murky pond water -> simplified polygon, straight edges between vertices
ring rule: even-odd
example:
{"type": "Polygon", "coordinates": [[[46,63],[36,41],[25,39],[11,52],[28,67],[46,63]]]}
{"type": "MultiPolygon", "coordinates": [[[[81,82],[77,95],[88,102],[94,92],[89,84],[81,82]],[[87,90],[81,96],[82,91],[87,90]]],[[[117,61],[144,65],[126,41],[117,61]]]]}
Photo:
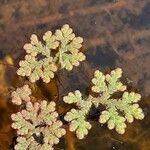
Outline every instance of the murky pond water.
{"type": "MultiPolygon", "coordinates": [[[[55,80],[50,84],[46,85],[40,82],[36,83],[36,87],[42,91],[41,95],[36,92],[33,95],[38,98],[42,95],[49,100],[53,100],[57,94],[59,102],[62,103],[62,97],[71,91],[78,89],[85,95],[87,95],[90,86],[93,73],[97,68],[105,72],[111,70],[117,67],[121,67],[123,70],[123,80],[130,88],[138,91],[142,96],[142,100],[140,104],[144,111],[145,115],[144,120],[140,121],[136,120],[131,124],[127,124],[127,128],[124,135],[119,135],[114,131],[110,131],[105,125],[101,126],[97,121],[91,120],[93,126],[88,135],[84,140],[78,140],[72,135],[66,135],[73,140],[73,148],[77,150],[150,150],[150,4],[149,0],[66,0],[0,0],[0,75],[0,150],[12,150],[15,143],[16,135],[15,131],[11,129],[10,125],[11,123],[10,115],[19,109],[10,103],[10,92],[15,88],[24,84],[25,80],[16,76],[16,68],[17,70],[19,60],[24,57],[23,45],[29,40],[31,34],[35,33],[41,37],[45,32],[49,30],[53,31],[58,28],[67,23],[71,26],[76,34],[84,38],[83,50],[87,58],[79,67],[77,67],[70,72],[64,71],[59,71],[57,75],[59,79],[56,87],[55,80]]],[[[61,143],[55,147],[59,150],[68,149],[66,142],[62,139],[61,143]]]]}

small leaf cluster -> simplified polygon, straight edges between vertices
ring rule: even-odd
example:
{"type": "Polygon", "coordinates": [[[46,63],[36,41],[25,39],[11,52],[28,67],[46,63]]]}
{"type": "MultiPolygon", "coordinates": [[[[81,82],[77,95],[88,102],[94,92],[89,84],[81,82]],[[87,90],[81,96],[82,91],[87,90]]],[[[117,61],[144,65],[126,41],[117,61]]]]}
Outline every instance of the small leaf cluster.
{"type": "Polygon", "coordinates": [[[74,66],[78,66],[81,61],[85,60],[85,55],[81,52],[79,51],[82,46],[83,38],[79,37],[75,37],[75,34],[74,34],[72,29],[66,24],[60,29],[55,31],[54,36],[51,31],[47,31],[43,36],[43,42],[38,39],[37,35],[33,34],[32,36],[31,34],[31,43],[24,44],[24,48],[27,54],[26,53],[25,59],[20,61],[19,64],[19,69],[17,70],[17,74],[21,76],[25,76],[29,77],[30,81],[34,82],[40,79],[40,78],[46,83],[50,82],[51,79],[54,78],[54,75],[60,65],[60,69],[72,70],[74,66]]]}
{"type": "Polygon", "coordinates": [[[88,133],[88,130],[91,129],[91,124],[86,120],[86,116],[87,116],[89,111],[92,104],[91,101],[84,101],[86,100],[82,99],[82,96],[80,92],[80,91],[77,90],[73,93],[70,92],[67,96],[66,95],[63,99],[65,103],[72,104],[76,104],[78,108],[79,109],[74,109],[74,108],[72,109],[68,112],[67,113],[64,118],[66,121],[70,122],[70,131],[75,131],[77,136],[79,139],[83,139],[85,135],[89,134],[88,133]]]}
{"type": "Polygon", "coordinates": [[[12,92],[11,94],[12,102],[16,105],[21,105],[23,101],[28,102],[30,101],[31,90],[28,85],[24,85],[23,87],[19,88],[17,88],[17,90],[12,92]]]}
{"type": "MultiPolygon", "coordinates": [[[[13,119],[12,128],[13,128],[17,130],[18,137],[17,138],[17,143],[14,148],[16,149],[14,150],[28,150],[26,149],[33,150],[38,150],[36,149],[43,150],[53,150],[53,145],[59,143],[59,138],[60,138],[66,133],[65,129],[62,128],[63,123],[59,120],[58,119],[58,114],[55,109],[55,102],[52,101],[48,103],[48,102],[44,100],[39,103],[37,102],[33,104],[31,101],[26,101],[25,108],[21,110],[22,111],[11,115],[12,121],[13,119]]],[[[19,99],[19,98],[24,100],[23,94],[19,93],[17,100],[19,99]]],[[[19,90],[20,91],[24,89],[24,87],[18,89],[14,92],[17,94],[19,90]]],[[[27,98],[28,98],[29,94],[28,97],[26,94],[27,98]]],[[[15,100],[11,101],[14,102],[14,101],[15,100]]],[[[15,103],[16,105],[16,100],[15,103]]]]}

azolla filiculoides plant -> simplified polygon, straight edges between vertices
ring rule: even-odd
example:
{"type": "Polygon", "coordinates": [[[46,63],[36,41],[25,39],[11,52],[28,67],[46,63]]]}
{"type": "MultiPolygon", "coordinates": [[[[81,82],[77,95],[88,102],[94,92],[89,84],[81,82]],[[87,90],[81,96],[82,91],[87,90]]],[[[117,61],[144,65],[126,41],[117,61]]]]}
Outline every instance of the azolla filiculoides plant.
{"type": "MultiPolygon", "coordinates": [[[[96,70],[93,76],[92,83],[91,91],[97,94],[92,94],[85,98],[84,98],[79,90],[74,91],[76,92],[71,92],[67,95],[63,97],[63,101],[68,104],[74,104],[78,107],[72,109],[65,114],[63,119],[61,119],[60,114],[56,110],[56,103],[53,101],[47,102],[45,99],[39,102],[32,101],[33,98],[31,89],[30,89],[29,85],[25,85],[19,88],[12,92],[12,103],[21,106],[21,111],[11,116],[13,122],[11,127],[17,130],[17,143],[15,146],[15,150],[53,150],[55,144],[59,143],[59,139],[66,133],[65,129],[63,126],[63,121],[68,122],[70,131],[75,133],[78,139],[83,139],[88,133],[92,126],[88,117],[90,110],[94,107],[99,110],[99,106],[104,106],[105,110],[100,113],[99,119],[99,123],[103,124],[107,122],[107,125],[110,130],[114,129],[120,134],[124,134],[126,126],[126,121],[131,123],[136,119],[142,120],[144,118],[144,114],[138,103],[141,98],[140,94],[133,92],[128,92],[127,87],[120,82],[120,78],[122,77],[122,71],[119,67],[108,74],[103,74],[100,70],[96,70]],[[120,96],[117,98],[114,96],[116,92],[120,92],[120,96]]],[[[82,46],[83,39],[80,37],[76,37],[69,25],[64,25],[60,30],[56,30],[54,36],[51,31],[46,32],[43,37],[43,42],[39,41],[36,35],[33,34],[31,37],[31,43],[25,44],[24,48],[27,53],[24,60],[20,61],[19,68],[16,73],[21,76],[27,76],[31,82],[35,82],[41,78],[45,83],[50,82],[58,68],[61,69],[72,70],[74,66],[78,66],[81,61],[85,60],[85,55],[79,50],[82,46]]]]}
{"type": "Polygon", "coordinates": [[[66,23],[60,30],[56,30],[55,34],[53,35],[51,31],[47,31],[44,35],[43,38],[43,42],[39,41],[37,36],[34,33],[31,37],[31,43],[25,44],[24,47],[27,53],[24,60],[20,61],[19,66],[20,66],[17,72],[17,74],[21,76],[25,76],[29,77],[30,81],[34,82],[42,78],[43,82],[48,83],[53,77],[54,79],[54,73],[59,69],[63,69],[69,70],[69,71],[73,69],[73,66],[78,66],[81,61],[85,60],[85,55],[81,52],[79,50],[82,46],[83,38],[79,37],[75,37],[75,34],[74,34],[72,29],[66,23]]]}

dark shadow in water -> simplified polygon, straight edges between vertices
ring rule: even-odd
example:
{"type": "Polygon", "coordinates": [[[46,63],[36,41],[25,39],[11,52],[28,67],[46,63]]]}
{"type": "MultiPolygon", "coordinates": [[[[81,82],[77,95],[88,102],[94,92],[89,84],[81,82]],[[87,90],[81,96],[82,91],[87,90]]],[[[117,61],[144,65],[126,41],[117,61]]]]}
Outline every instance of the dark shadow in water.
{"type": "Polygon", "coordinates": [[[0,49],[0,60],[2,60],[5,56],[4,51],[0,49]]]}
{"type": "MultiPolygon", "coordinates": [[[[102,46],[97,46],[96,49],[96,53],[95,55],[91,55],[90,52],[87,56],[87,61],[89,62],[91,62],[95,65],[93,66],[100,67],[111,67],[115,66],[115,62],[118,57],[119,56],[115,53],[110,45],[100,45],[102,46]]],[[[93,49],[89,50],[89,52],[93,51],[91,50],[93,49]]]]}
{"type": "Polygon", "coordinates": [[[141,14],[140,14],[135,22],[133,22],[133,27],[138,28],[150,28],[150,2],[146,4],[143,9],[141,14]]]}

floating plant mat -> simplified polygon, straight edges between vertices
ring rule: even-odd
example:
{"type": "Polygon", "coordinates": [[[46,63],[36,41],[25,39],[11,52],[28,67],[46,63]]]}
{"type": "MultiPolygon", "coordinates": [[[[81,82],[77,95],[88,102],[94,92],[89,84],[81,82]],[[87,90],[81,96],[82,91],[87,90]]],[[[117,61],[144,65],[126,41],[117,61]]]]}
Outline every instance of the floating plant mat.
{"type": "MultiPolygon", "coordinates": [[[[22,109],[25,109],[25,101],[21,107],[16,106],[11,103],[11,93],[24,85],[28,85],[32,92],[31,98],[33,103],[37,102],[41,105],[41,100],[45,100],[51,104],[51,100],[55,101],[56,105],[56,110],[61,116],[57,118],[63,122],[63,127],[66,131],[65,136],[60,139],[60,143],[54,146],[54,149],[85,150],[83,149],[96,150],[103,149],[101,150],[113,149],[124,150],[128,149],[139,150],[149,150],[150,138],[150,129],[149,127],[150,119],[149,115],[150,111],[150,100],[149,96],[150,78],[149,66],[150,60],[149,42],[150,38],[149,10],[150,4],[147,0],[143,1],[129,0],[125,1],[103,0],[98,1],[94,0],[71,1],[67,0],[63,1],[57,1],[35,0],[27,1],[11,0],[13,1],[4,0],[0,2],[0,31],[1,35],[0,42],[1,75],[0,80],[1,81],[0,92],[0,149],[7,150],[12,149],[17,144],[16,140],[17,136],[16,131],[11,128],[12,121],[10,117],[12,113],[16,113],[22,109]],[[140,93],[142,97],[138,104],[143,110],[145,117],[142,121],[136,120],[131,124],[127,123],[126,132],[121,136],[113,130],[108,130],[107,124],[99,124],[98,121],[102,111],[106,109],[104,106],[100,106],[96,109],[92,107],[87,118],[90,123],[87,127],[88,133],[83,140],[78,140],[75,133],[69,132],[69,125],[72,121],[68,117],[64,120],[66,112],[71,112],[72,107],[78,113],[81,106],[72,104],[64,104],[63,97],[67,96],[70,91],[73,95],[76,90],[79,97],[85,100],[91,95],[98,98],[98,93],[94,93],[91,89],[93,86],[92,80],[94,77],[94,73],[97,69],[105,75],[109,74],[116,68],[122,68],[123,72],[121,82],[128,87],[126,91],[131,92],[140,93]],[[80,50],[86,57],[86,61],[82,56],[83,61],[80,61],[80,66],[73,68],[70,72],[63,69],[62,61],[57,60],[58,64],[58,71],[53,65],[51,72],[46,78],[39,73],[42,79],[33,84],[27,80],[34,81],[40,77],[34,76],[30,77],[29,70],[26,73],[27,77],[19,77],[15,74],[19,67],[19,61],[24,59],[25,51],[21,49],[25,43],[29,43],[33,41],[40,41],[44,42],[42,38],[46,40],[43,36],[45,32],[51,30],[54,35],[56,29],[60,29],[66,23],[72,27],[77,36],[79,35],[84,38],[84,42],[80,39],[83,46],[80,50]],[[65,120],[70,121],[68,124],[65,120]],[[30,41],[31,34],[33,34],[30,41]],[[45,81],[50,83],[44,83],[45,81]]],[[[33,136],[39,145],[43,143],[43,134],[40,133],[33,136]]],[[[38,60],[47,58],[47,53],[45,57],[41,53],[35,57],[38,60]]],[[[120,92],[113,96],[117,99],[121,97],[120,92]]],[[[54,49],[58,46],[56,42],[53,46],[54,49]]],[[[29,52],[29,44],[25,49],[29,52]]],[[[52,57],[59,54],[53,52],[52,57]]],[[[123,112],[118,111],[121,116],[123,112]]],[[[49,61],[54,61],[49,57],[49,61]]],[[[41,125],[37,129],[44,127],[41,125]]],[[[36,55],[32,53],[31,56],[36,55]]],[[[40,111],[41,107],[37,109],[40,111]]]]}

